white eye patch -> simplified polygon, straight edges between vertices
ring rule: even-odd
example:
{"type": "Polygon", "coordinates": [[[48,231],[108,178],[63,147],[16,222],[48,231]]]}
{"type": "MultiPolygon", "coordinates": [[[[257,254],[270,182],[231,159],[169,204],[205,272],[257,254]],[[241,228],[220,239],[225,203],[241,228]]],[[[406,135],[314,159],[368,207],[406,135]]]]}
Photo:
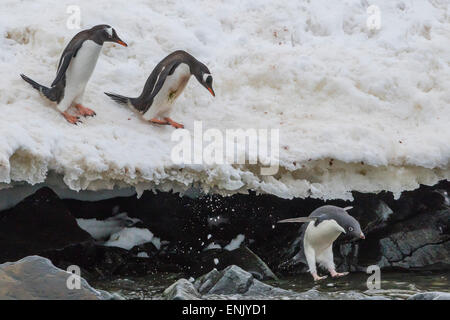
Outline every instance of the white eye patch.
{"type": "Polygon", "coordinates": [[[108,36],[112,37],[112,27],[107,27],[109,28],[105,28],[105,31],[110,35],[108,36]]]}
{"type": "Polygon", "coordinates": [[[203,82],[206,82],[206,80],[210,75],[211,74],[204,73],[203,76],[203,82]]]}

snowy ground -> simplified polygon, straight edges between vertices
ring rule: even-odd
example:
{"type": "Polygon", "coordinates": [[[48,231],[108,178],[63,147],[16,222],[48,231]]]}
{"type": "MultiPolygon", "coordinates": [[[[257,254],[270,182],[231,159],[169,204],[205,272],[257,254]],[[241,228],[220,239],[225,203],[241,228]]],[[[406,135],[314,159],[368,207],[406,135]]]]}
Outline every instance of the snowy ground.
{"type": "Polygon", "coordinates": [[[27,1],[3,0],[0,15],[0,109],[0,189],[14,182],[43,183],[50,172],[60,175],[67,186],[74,190],[97,190],[131,186],[138,190],[153,189],[185,191],[194,182],[203,190],[229,194],[250,189],[283,197],[351,198],[349,191],[375,192],[386,189],[396,193],[450,178],[450,7],[446,0],[326,1],[198,1],[129,1],[126,6],[120,0],[78,1],[27,1]],[[212,72],[216,94],[214,99],[193,77],[176,104],[171,117],[191,130],[195,120],[202,120],[204,129],[257,128],[280,129],[280,171],[274,176],[263,176],[251,165],[182,166],[173,164],[170,155],[175,142],[170,141],[173,128],[148,125],[130,110],[113,103],[103,92],[108,91],[136,97],[156,63],[175,49],[184,49],[206,64],[212,72]],[[106,44],[85,94],[85,105],[95,110],[98,115],[77,126],[70,125],[18,75],[22,73],[48,86],[54,78],[58,61],[63,48],[77,31],[66,28],[67,5],[80,5],[82,29],[103,23],[111,24],[129,47],[106,44]],[[367,26],[367,6],[378,5],[381,15],[381,29],[371,31],[367,26]]]}

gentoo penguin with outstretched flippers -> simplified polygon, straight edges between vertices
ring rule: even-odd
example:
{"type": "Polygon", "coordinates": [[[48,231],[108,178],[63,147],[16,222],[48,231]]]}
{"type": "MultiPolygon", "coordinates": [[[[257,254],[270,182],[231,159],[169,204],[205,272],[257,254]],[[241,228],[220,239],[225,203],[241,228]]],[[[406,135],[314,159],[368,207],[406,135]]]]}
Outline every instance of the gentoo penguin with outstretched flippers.
{"type": "Polygon", "coordinates": [[[326,278],[326,276],[320,277],[317,272],[316,263],[317,262],[329,271],[332,277],[338,277],[347,275],[349,273],[336,273],[332,248],[333,243],[341,234],[345,234],[349,238],[366,239],[358,221],[347,213],[352,207],[342,208],[330,205],[326,205],[316,209],[307,217],[301,217],[281,220],[277,223],[307,223],[300,228],[300,238],[302,245],[299,252],[292,260],[303,262],[307,264],[310,272],[315,281],[326,278]]]}
{"type": "Polygon", "coordinates": [[[170,54],[157,64],[147,80],[142,91],[141,95],[135,98],[131,98],[111,93],[104,93],[120,104],[127,105],[134,110],[140,113],[146,121],[162,125],[170,125],[176,128],[183,128],[184,126],[172,120],[168,115],[176,98],[180,95],[186,86],[192,74],[199,82],[203,86],[214,96],[215,96],[212,86],[212,77],[208,68],[191,55],[184,51],[179,50],[170,54]]]}
{"type": "Polygon", "coordinates": [[[128,45],[120,39],[114,29],[108,25],[98,25],[86,30],[82,31],[75,35],[64,50],[60,59],[56,77],[50,87],[46,87],[36,82],[25,75],[21,74],[22,78],[40,92],[44,97],[57,104],[57,108],[69,123],[75,124],[81,122],[77,116],[70,115],[67,111],[73,104],[81,116],[94,116],[96,112],[81,105],[81,100],[87,83],[95,67],[104,42],[114,42],[124,46],[128,45]]]}

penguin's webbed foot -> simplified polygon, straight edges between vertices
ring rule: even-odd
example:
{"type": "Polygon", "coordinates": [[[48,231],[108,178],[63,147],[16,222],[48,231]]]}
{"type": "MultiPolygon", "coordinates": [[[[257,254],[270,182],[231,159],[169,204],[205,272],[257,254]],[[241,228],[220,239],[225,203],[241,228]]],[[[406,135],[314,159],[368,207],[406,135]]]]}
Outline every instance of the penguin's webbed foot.
{"type": "Polygon", "coordinates": [[[319,281],[327,278],[328,277],[327,275],[323,276],[320,276],[316,273],[312,273],[312,274],[314,281],[319,281]]]}
{"type": "Polygon", "coordinates": [[[96,115],[96,113],[92,110],[80,104],[76,104],[75,106],[80,115],[85,117],[89,116],[93,116],[92,117],[96,115]]]}
{"type": "Polygon", "coordinates": [[[164,120],[160,120],[155,118],[151,118],[153,119],[148,120],[152,123],[163,125],[167,125],[169,124],[168,122],[164,120]]]}
{"type": "Polygon", "coordinates": [[[331,272],[330,270],[331,277],[336,278],[345,276],[349,274],[349,272],[347,272],[339,273],[334,270],[332,270],[331,272]]]}
{"type": "Polygon", "coordinates": [[[79,118],[79,117],[68,114],[70,113],[64,112],[62,114],[64,117],[69,123],[77,125],[78,123],[82,123],[82,122],[79,118]]]}
{"type": "Polygon", "coordinates": [[[169,124],[173,127],[177,129],[180,128],[184,128],[184,125],[176,122],[174,121],[170,118],[169,119],[168,117],[164,118],[168,123],[169,124]]]}

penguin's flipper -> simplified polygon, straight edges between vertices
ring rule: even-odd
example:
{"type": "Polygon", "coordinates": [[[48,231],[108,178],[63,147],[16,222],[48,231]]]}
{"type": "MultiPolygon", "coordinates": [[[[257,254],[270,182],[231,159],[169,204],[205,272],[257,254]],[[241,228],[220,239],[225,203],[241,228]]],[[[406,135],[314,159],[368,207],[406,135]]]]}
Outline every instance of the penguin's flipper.
{"type": "Polygon", "coordinates": [[[281,220],[276,223],[304,223],[309,222],[316,221],[317,218],[315,217],[296,217],[298,218],[293,218],[281,220]]]}
{"type": "Polygon", "coordinates": [[[174,60],[163,69],[160,73],[158,77],[155,85],[148,99],[148,101],[153,101],[154,97],[156,96],[163,86],[167,76],[174,72],[174,67],[180,64],[180,61],[176,60],[174,60]]]}
{"type": "Polygon", "coordinates": [[[52,87],[56,85],[63,79],[65,79],[65,74],[68,67],[74,55],[74,51],[67,51],[62,57],[60,61],[56,77],[52,83],[51,85],[52,87]]]}
{"type": "Polygon", "coordinates": [[[82,40],[78,40],[73,43],[69,43],[69,44],[64,51],[62,55],[58,65],[58,69],[56,77],[51,85],[52,87],[56,85],[63,79],[65,79],[65,74],[67,69],[71,62],[72,58],[76,57],[78,51],[82,46],[83,42],[82,40]]]}

